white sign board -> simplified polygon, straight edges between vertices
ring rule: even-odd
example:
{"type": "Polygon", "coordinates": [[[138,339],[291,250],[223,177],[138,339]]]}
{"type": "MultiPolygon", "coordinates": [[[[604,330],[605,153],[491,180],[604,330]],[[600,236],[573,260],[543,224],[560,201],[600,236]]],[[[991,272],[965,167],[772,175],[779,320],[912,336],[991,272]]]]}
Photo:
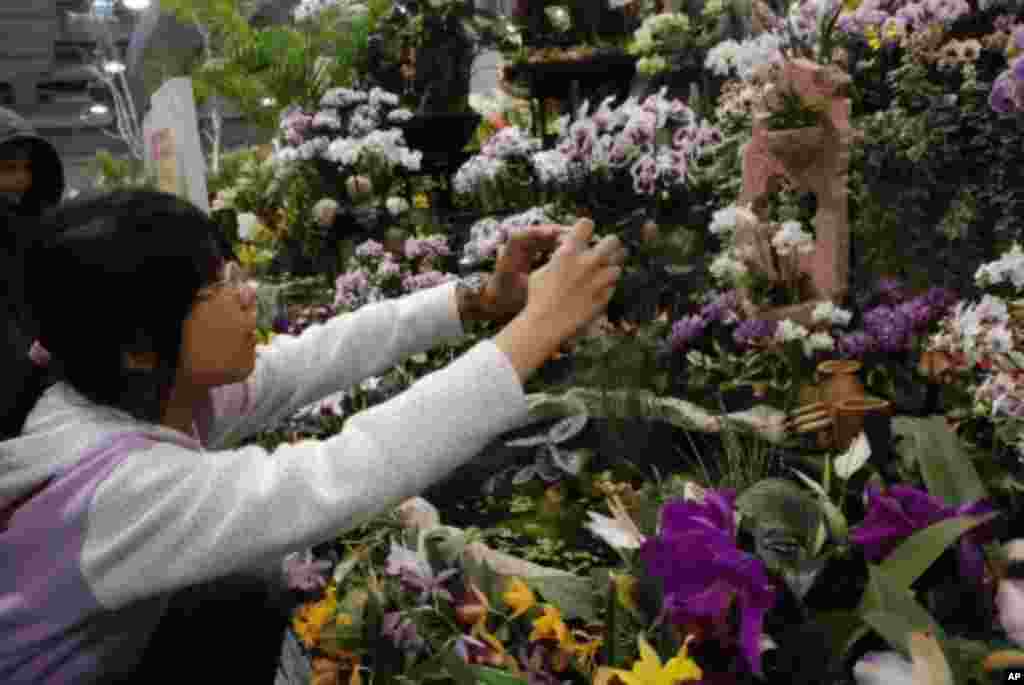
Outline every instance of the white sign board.
{"type": "Polygon", "coordinates": [[[191,80],[187,78],[174,78],[165,83],[151,97],[151,108],[144,121],[147,169],[156,175],[160,190],[178,195],[188,200],[208,214],[210,209],[206,177],[206,163],[201,144],[195,100],[191,80]]]}

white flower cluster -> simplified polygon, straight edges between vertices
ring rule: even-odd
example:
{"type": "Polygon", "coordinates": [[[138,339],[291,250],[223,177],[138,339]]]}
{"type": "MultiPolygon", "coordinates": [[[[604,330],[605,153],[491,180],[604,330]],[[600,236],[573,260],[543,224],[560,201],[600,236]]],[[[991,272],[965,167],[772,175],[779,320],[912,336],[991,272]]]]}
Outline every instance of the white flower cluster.
{"type": "Polygon", "coordinates": [[[781,256],[790,256],[795,252],[807,254],[814,250],[814,239],[812,235],[804,231],[800,223],[796,221],[787,221],[782,223],[780,228],[772,238],[771,243],[776,252],[781,256]]]}
{"type": "Polygon", "coordinates": [[[710,274],[718,281],[722,283],[735,283],[749,273],[749,269],[743,261],[739,259],[733,250],[727,249],[716,256],[709,267],[710,274]]]}
{"type": "Polygon", "coordinates": [[[517,127],[507,127],[500,130],[485,143],[480,153],[467,161],[458,171],[453,180],[453,187],[456,193],[463,194],[478,192],[486,184],[493,181],[506,171],[508,162],[517,160],[528,162],[531,154],[539,150],[541,146],[540,141],[527,135],[525,131],[517,127]]]}
{"type": "Polygon", "coordinates": [[[852,317],[852,312],[838,307],[833,302],[822,302],[815,307],[812,313],[812,323],[821,325],[844,327],[850,324],[852,317]]]}
{"type": "Polygon", "coordinates": [[[490,217],[482,219],[471,227],[469,240],[463,249],[463,255],[460,260],[460,265],[464,267],[472,267],[496,258],[499,249],[512,235],[526,227],[539,224],[557,223],[544,207],[535,207],[500,221],[490,217]]]}
{"type": "Polygon", "coordinates": [[[774,64],[781,63],[783,58],[782,50],[783,44],[782,39],[774,33],[764,33],[757,37],[740,43],[731,39],[719,43],[708,52],[704,65],[718,76],[728,76],[734,73],[744,80],[749,80],[753,75],[757,67],[766,64],[774,64]]]}
{"type": "Polygon", "coordinates": [[[399,101],[398,95],[377,88],[367,91],[337,88],[327,92],[321,101],[321,111],[311,115],[298,111],[291,111],[283,117],[281,126],[284,142],[275,153],[274,162],[285,170],[296,163],[322,159],[338,165],[344,172],[355,173],[358,166],[372,157],[374,161],[384,163],[389,169],[402,168],[412,171],[419,170],[422,158],[422,152],[410,150],[405,144],[402,131],[397,128],[382,128],[387,123],[400,123],[412,117],[411,111],[397,108],[399,101]]]}
{"type": "Polygon", "coordinates": [[[656,14],[649,15],[634,33],[634,41],[629,50],[635,54],[649,55],[664,47],[668,47],[667,43],[675,44],[683,40],[690,30],[691,26],[688,16],[684,14],[671,12],[664,12],[656,14]]]}
{"type": "Polygon", "coordinates": [[[974,278],[980,287],[989,287],[1008,283],[1018,290],[1024,289],[1024,251],[1019,244],[1014,244],[1011,249],[997,260],[979,267],[974,278]]]}
{"type": "Polygon", "coordinates": [[[783,344],[794,342],[799,342],[806,357],[811,358],[818,352],[825,352],[833,350],[835,346],[835,340],[831,335],[825,332],[810,333],[805,326],[788,319],[779,322],[775,335],[775,341],[783,344]]]}
{"type": "Polygon", "coordinates": [[[356,0],[302,0],[293,11],[293,17],[297,22],[314,21],[320,18],[323,13],[329,10],[339,10],[343,19],[350,18],[364,14],[368,11],[366,5],[356,0]]]}
{"type": "Polygon", "coordinates": [[[538,177],[555,181],[555,185],[584,183],[595,176],[606,178],[609,172],[630,171],[635,194],[650,196],[658,190],[685,185],[689,180],[689,165],[722,142],[721,133],[714,127],[697,123],[697,117],[682,101],[667,98],[665,89],[640,101],[632,96],[617,108],[611,106],[612,98],[604,100],[593,114],[589,114],[589,103],[584,104],[574,122],[570,124],[553,151],[534,156],[533,163],[538,177]],[[659,143],[667,133],[672,143],[659,143]]]}
{"type": "Polygon", "coordinates": [[[736,227],[738,219],[738,208],[735,204],[714,212],[712,218],[712,222],[709,229],[712,234],[719,235],[731,234],[736,227]]]}

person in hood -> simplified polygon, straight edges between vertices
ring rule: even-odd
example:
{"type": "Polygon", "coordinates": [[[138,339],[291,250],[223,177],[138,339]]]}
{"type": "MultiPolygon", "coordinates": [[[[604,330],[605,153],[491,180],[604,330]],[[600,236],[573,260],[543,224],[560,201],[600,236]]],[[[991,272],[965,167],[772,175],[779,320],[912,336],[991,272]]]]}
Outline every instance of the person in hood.
{"type": "Polygon", "coordinates": [[[0,200],[3,213],[23,217],[39,217],[45,210],[57,205],[63,197],[65,189],[65,176],[62,162],[54,146],[39,135],[27,121],[11,110],[0,108],[0,200]]]}
{"type": "Polygon", "coordinates": [[[4,384],[17,391],[5,393],[0,399],[0,433],[21,427],[7,425],[29,410],[39,389],[36,385],[47,382],[45,374],[37,374],[33,365],[44,359],[40,346],[34,344],[36,330],[33,323],[23,310],[24,290],[24,253],[28,242],[40,238],[37,221],[44,211],[57,205],[63,196],[65,185],[63,165],[55,148],[43,138],[21,117],[8,109],[0,108],[0,267],[5,283],[0,302],[5,319],[4,350],[0,353],[10,361],[3,365],[4,384]],[[34,362],[30,355],[34,349],[36,353],[34,362]]]}
{"type": "MultiPolygon", "coordinates": [[[[126,191],[99,198],[69,202],[46,216],[47,241],[28,250],[28,302],[58,381],[41,394],[17,433],[0,442],[0,678],[4,685],[139,682],[134,672],[172,593],[301,552],[391,509],[449,474],[502,433],[521,425],[529,413],[522,384],[567,341],[607,309],[626,255],[614,236],[589,247],[594,225],[529,227],[510,240],[483,290],[455,281],[368,306],[257,348],[255,293],[235,262],[223,260],[215,222],[189,203],[161,193],[126,191]],[[281,445],[271,453],[256,444],[229,448],[310,404],[388,370],[404,359],[464,335],[464,321],[476,318],[511,321],[449,364],[386,402],[349,417],[339,433],[329,438],[281,445]],[[535,257],[560,243],[545,265],[531,272],[535,257]]],[[[246,652],[227,651],[224,660],[246,660],[246,652]]],[[[186,643],[180,661],[190,660],[186,643]]]]}

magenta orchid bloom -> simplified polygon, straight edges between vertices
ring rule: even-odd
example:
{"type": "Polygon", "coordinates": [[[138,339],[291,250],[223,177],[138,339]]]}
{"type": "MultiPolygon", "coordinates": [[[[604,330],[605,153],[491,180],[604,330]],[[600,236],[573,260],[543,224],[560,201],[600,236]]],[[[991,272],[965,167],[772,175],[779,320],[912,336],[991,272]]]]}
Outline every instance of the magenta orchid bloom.
{"type": "MultiPolygon", "coordinates": [[[[862,524],[851,531],[851,541],[862,547],[869,561],[878,562],[888,556],[899,544],[919,530],[949,518],[966,515],[980,515],[994,511],[994,507],[984,501],[980,501],[955,507],[947,505],[938,498],[918,489],[903,485],[896,485],[883,493],[880,488],[870,487],[867,491],[867,513],[862,524]]],[[[972,530],[961,538],[959,545],[960,572],[963,578],[980,581],[983,575],[984,567],[980,545],[990,542],[995,537],[991,525],[985,524],[972,530]]]]}
{"type": "Polygon", "coordinates": [[[706,620],[719,621],[726,617],[733,602],[738,604],[741,625],[739,640],[742,654],[754,673],[761,673],[761,639],[764,617],[775,601],[775,588],[768,576],[764,562],[738,548],[736,541],[736,524],[734,512],[735,492],[707,490],[703,502],[674,501],[664,505],[661,514],[661,529],[657,536],[649,538],[640,551],[648,572],[664,581],[665,611],[673,623],[682,624],[706,620]]]}

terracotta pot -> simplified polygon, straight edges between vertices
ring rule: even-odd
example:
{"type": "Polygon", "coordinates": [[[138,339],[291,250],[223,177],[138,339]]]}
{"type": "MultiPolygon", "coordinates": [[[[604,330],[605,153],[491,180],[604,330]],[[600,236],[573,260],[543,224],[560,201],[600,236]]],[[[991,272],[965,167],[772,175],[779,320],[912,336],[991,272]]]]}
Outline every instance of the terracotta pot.
{"type": "Polygon", "coordinates": [[[839,402],[844,400],[864,397],[865,390],[857,375],[862,367],[861,362],[850,360],[831,360],[820,363],[817,370],[821,377],[819,401],[823,402],[833,408],[839,402]]]}
{"type": "Polygon", "coordinates": [[[823,125],[793,129],[769,130],[765,132],[766,146],[773,156],[781,162],[789,171],[798,172],[806,170],[811,166],[821,157],[827,138],[827,132],[823,125]]]}
{"type": "Polygon", "coordinates": [[[922,353],[918,366],[918,372],[923,376],[934,382],[940,381],[947,376],[949,372],[954,366],[954,361],[947,351],[930,350],[922,353]]]}
{"type": "Polygon", "coordinates": [[[876,427],[883,430],[875,430],[876,426],[871,426],[871,433],[875,434],[875,443],[872,447],[872,454],[881,453],[884,446],[880,441],[884,440],[884,429],[888,424],[892,409],[890,402],[876,398],[858,397],[839,401],[834,407],[834,432],[835,436],[834,447],[839,450],[846,450],[857,436],[863,431],[867,431],[869,423],[879,424],[876,427]]]}
{"type": "Polygon", "coordinates": [[[820,449],[827,449],[832,445],[835,423],[832,410],[828,405],[818,401],[803,404],[791,414],[788,424],[788,431],[797,434],[812,434],[816,436],[817,444],[820,449]]]}

